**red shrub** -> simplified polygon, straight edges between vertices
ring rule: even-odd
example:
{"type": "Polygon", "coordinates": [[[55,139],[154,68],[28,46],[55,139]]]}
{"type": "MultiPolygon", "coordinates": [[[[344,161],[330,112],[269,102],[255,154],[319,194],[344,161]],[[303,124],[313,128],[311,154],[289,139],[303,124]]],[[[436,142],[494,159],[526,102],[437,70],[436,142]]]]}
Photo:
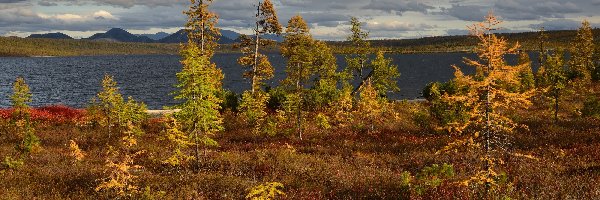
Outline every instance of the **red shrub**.
{"type": "MultiPolygon", "coordinates": [[[[77,109],[61,105],[54,105],[52,106],[46,106],[38,108],[31,108],[30,113],[31,119],[34,121],[38,121],[54,123],[76,122],[84,119],[85,114],[85,110],[81,109],[77,109]]],[[[12,113],[15,109],[10,108],[6,109],[0,109],[0,118],[7,119],[11,118],[12,113]]]]}

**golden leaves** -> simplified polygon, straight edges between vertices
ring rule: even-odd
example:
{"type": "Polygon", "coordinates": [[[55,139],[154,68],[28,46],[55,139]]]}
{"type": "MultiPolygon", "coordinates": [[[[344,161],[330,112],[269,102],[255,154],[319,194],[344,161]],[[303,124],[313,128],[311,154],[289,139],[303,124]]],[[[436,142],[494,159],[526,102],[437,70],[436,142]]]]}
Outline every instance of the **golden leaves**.
{"type": "Polygon", "coordinates": [[[70,155],[77,161],[81,161],[85,158],[86,154],[80,149],[78,145],[74,140],[70,140],[69,143],[70,155]]]}

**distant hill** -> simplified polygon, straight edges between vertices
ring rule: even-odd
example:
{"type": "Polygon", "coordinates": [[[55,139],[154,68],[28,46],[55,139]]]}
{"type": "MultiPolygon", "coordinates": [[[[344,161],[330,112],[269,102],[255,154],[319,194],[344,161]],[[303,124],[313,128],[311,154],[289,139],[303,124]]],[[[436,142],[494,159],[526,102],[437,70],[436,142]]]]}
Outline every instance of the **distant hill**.
{"type": "Polygon", "coordinates": [[[38,38],[55,39],[73,39],[73,38],[65,34],[58,32],[57,33],[53,33],[39,34],[33,34],[27,37],[28,38],[38,38]]]}
{"type": "Polygon", "coordinates": [[[136,36],[144,36],[156,41],[157,41],[169,36],[171,34],[164,32],[159,32],[155,34],[136,34],[136,36]]]}
{"type": "Polygon", "coordinates": [[[88,38],[85,39],[87,40],[108,41],[129,42],[150,43],[156,42],[155,41],[145,36],[137,36],[119,28],[114,28],[104,33],[98,33],[88,38]]]}
{"type": "Polygon", "coordinates": [[[236,41],[239,37],[241,34],[234,31],[226,30],[221,30],[222,39],[221,37],[222,40],[223,38],[224,37],[233,41],[236,41]]]}
{"type": "Polygon", "coordinates": [[[35,38],[4,37],[0,37],[0,44],[9,44],[7,45],[0,45],[0,57],[5,56],[83,56],[106,55],[163,55],[167,54],[172,55],[177,55],[179,50],[179,45],[171,44],[149,43],[136,43],[108,42],[87,40],[71,39],[57,39],[35,38]]]}
{"type": "MultiPolygon", "coordinates": [[[[158,42],[163,43],[185,43],[188,41],[187,32],[183,29],[182,29],[177,32],[166,37],[158,41],[158,42]]],[[[221,44],[231,44],[235,43],[234,39],[229,38],[224,35],[223,34],[218,43],[221,44]]],[[[232,32],[226,32],[231,36],[236,32],[230,33],[232,32]]]]}
{"type": "MultiPolygon", "coordinates": [[[[396,39],[370,40],[371,44],[376,47],[384,47],[389,51],[395,53],[408,53],[431,52],[471,52],[478,42],[477,39],[471,36],[465,35],[459,35],[457,36],[440,36],[411,39],[396,39]]],[[[519,42],[522,48],[520,49],[529,50],[537,50],[539,43],[539,32],[523,32],[521,33],[501,33],[497,35],[507,38],[506,39],[511,43],[519,42]]],[[[568,48],[570,43],[577,33],[577,30],[557,30],[553,31],[545,31],[549,38],[546,42],[546,46],[551,49],[560,47],[564,48],[568,48]]],[[[345,41],[329,41],[328,43],[334,47],[336,52],[341,53],[349,53],[349,43],[345,41]]],[[[593,29],[593,33],[596,39],[595,41],[599,41],[600,37],[600,29],[593,29]]]]}

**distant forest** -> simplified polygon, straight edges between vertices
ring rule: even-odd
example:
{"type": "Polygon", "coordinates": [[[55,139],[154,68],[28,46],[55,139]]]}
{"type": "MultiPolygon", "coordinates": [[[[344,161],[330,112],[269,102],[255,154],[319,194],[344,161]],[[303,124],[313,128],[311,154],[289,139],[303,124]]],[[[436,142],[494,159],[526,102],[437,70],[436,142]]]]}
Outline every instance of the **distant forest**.
{"type": "Polygon", "coordinates": [[[0,37],[0,56],[79,56],[110,55],[132,55],[155,54],[178,54],[179,44],[174,44],[140,43],[131,43],[117,42],[97,41],[79,40],[57,39],[20,38],[16,37],[0,37]]]}
{"type": "MultiPolygon", "coordinates": [[[[83,56],[106,55],[130,55],[163,54],[176,55],[179,51],[179,44],[144,43],[134,43],[103,41],[71,40],[59,39],[19,38],[17,37],[0,37],[0,56],[83,56]]],[[[415,39],[399,39],[369,40],[374,47],[383,47],[390,53],[436,53],[459,52],[472,52],[474,47],[477,43],[477,39],[470,36],[438,36],[415,39]]],[[[538,39],[539,33],[535,32],[526,32],[522,33],[508,33],[498,34],[512,41],[518,41],[522,46],[523,50],[536,50],[539,43],[538,39]]],[[[547,47],[551,49],[567,46],[571,39],[576,36],[576,30],[563,30],[561,31],[547,31],[548,38],[547,47]]],[[[339,41],[329,41],[328,44],[331,45],[335,53],[341,54],[348,53],[350,50],[348,43],[339,41]]],[[[232,45],[221,45],[217,52],[224,53],[239,52],[232,49],[232,45]]],[[[600,29],[594,29],[593,32],[596,38],[600,36],[600,29]]],[[[269,51],[278,51],[279,47],[274,47],[269,51]]]]}

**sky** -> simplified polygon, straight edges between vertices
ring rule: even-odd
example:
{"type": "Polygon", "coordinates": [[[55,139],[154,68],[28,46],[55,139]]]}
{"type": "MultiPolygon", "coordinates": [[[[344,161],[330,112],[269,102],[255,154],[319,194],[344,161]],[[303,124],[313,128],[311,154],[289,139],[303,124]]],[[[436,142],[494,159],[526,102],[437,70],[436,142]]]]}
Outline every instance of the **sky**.
{"type": "MultiPolygon", "coordinates": [[[[591,21],[593,27],[600,27],[600,0],[485,0],[481,1],[465,0],[273,0],[281,22],[284,26],[293,15],[301,14],[310,25],[312,34],[316,39],[331,40],[344,40],[349,31],[349,19],[353,16],[364,22],[364,27],[373,39],[417,38],[431,36],[460,35],[467,34],[466,26],[481,20],[491,10],[504,21],[501,32],[520,32],[536,30],[543,26],[547,30],[577,29],[583,20],[591,21]]],[[[122,28],[136,34],[164,32],[172,33],[182,28],[187,18],[182,12],[188,8],[189,0],[0,0],[0,35],[25,37],[33,33],[62,32],[76,38],[89,37],[95,33],[104,32],[111,28],[122,28]]],[[[214,0],[210,8],[220,16],[219,28],[250,34],[254,18],[255,6],[259,0],[214,0]]]]}

